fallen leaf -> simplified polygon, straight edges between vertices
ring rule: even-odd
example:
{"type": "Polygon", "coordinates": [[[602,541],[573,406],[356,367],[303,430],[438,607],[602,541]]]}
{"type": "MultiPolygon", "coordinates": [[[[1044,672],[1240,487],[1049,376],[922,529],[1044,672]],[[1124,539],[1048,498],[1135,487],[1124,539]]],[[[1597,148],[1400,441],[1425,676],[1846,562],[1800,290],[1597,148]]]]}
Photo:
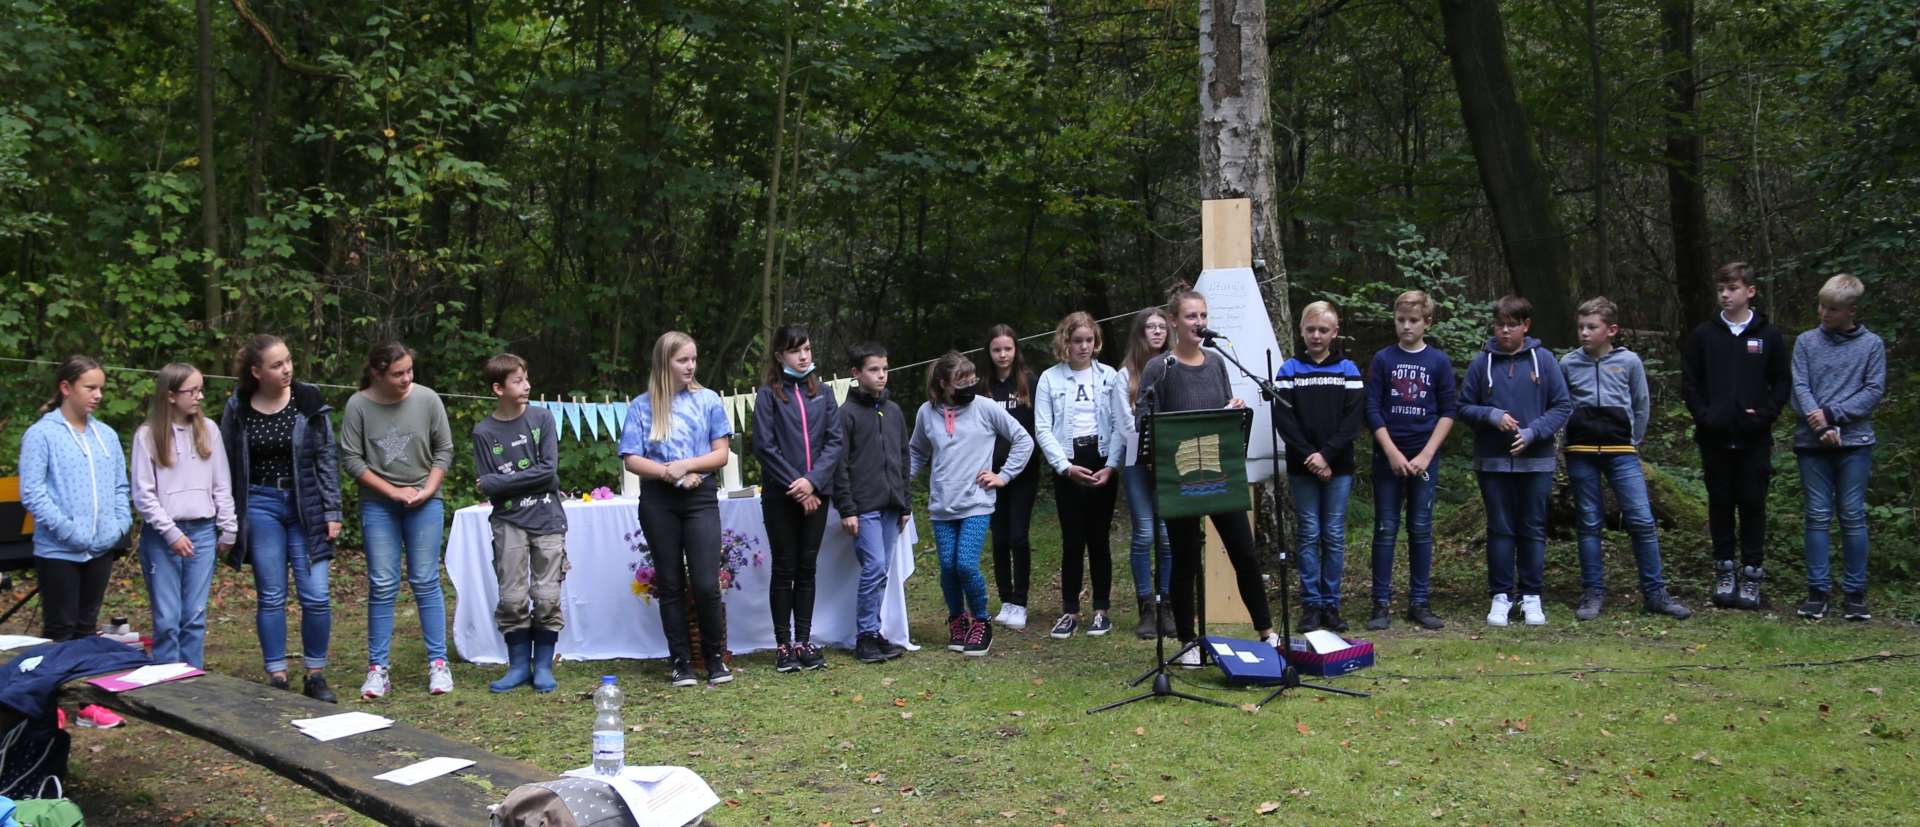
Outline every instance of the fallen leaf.
{"type": "Polygon", "coordinates": [[[1271,814],[1279,809],[1281,805],[1278,801],[1273,801],[1269,800],[1259,804],[1257,808],[1257,813],[1263,815],[1271,814]]]}
{"type": "Polygon", "coordinates": [[[1663,721],[1668,724],[1673,724],[1678,722],[1677,714],[1669,713],[1663,717],[1663,721]]]}
{"type": "Polygon", "coordinates": [[[851,699],[851,703],[859,703],[863,702],[864,698],[864,694],[855,694],[851,699]]]}
{"type": "Polygon", "coordinates": [[[729,798],[723,802],[726,807],[736,807],[741,806],[741,802],[736,799],[729,798]]]}
{"type": "Polygon", "coordinates": [[[1883,689],[1880,687],[1870,687],[1865,690],[1871,694],[1875,695],[1877,697],[1883,696],[1883,689]]]}
{"type": "Polygon", "coordinates": [[[882,687],[891,687],[896,681],[896,679],[892,677],[886,677],[882,679],[882,687]]]}
{"type": "Polygon", "coordinates": [[[688,757],[700,757],[704,754],[702,750],[694,750],[687,753],[688,757]]]}
{"type": "Polygon", "coordinates": [[[868,774],[865,778],[866,783],[873,784],[883,783],[886,779],[886,774],[877,771],[868,774]]]}
{"type": "Polygon", "coordinates": [[[1009,713],[1012,717],[1023,717],[1026,713],[1020,710],[1014,710],[1009,713]]]}
{"type": "Polygon", "coordinates": [[[902,711],[899,716],[904,720],[911,719],[914,713],[910,711],[902,711]]]}
{"type": "Polygon", "coordinates": [[[1600,735],[1604,737],[1613,737],[1613,733],[1608,730],[1602,727],[1599,731],[1600,735]]]}
{"type": "Polygon", "coordinates": [[[1303,735],[1311,735],[1312,731],[1308,725],[1303,722],[1296,722],[1296,731],[1303,735]]]}
{"type": "Polygon", "coordinates": [[[1146,733],[1144,726],[1137,726],[1134,731],[1135,736],[1144,736],[1146,733]]]}
{"type": "Polygon", "coordinates": [[[1016,818],[1019,814],[1017,811],[1009,810],[998,812],[1001,817],[1009,819],[1016,818]]]}
{"type": "Polygon", "coordinates": [[[1068,815],[1068,808],[1057,806],[1052,809],[1053,814],[1060,816],[1068,815]]]}
{"type": "Polygon", "coordinates": [[[1166,796],[1162,794],[1155,794],[1150,797],[1150,802],[1154,804],[1158,804],[1162,803],[1166,800],[1166,796]]]}
{"type": "Polygon", "coordinates": [[[907,706],[907,699],[899,697],[893,698],[893,705],[896,707],[903,707],[907,706]]]}

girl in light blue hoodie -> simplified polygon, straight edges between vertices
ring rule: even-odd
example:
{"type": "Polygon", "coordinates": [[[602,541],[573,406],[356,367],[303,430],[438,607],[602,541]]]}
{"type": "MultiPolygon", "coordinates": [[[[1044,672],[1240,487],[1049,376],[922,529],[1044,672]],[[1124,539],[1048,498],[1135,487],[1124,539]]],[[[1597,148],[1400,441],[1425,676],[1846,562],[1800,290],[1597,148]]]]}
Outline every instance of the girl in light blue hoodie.
{"type": "Polygon", "coordinates": [[[23,434],[18,466],[22,504],[34,517],[34,552],[44,614],[42,635],[56,642],[93,635],[113,563],[109,551],[124,538],[131,524],[130,491],[126,458],[115,431],[91,415],[102,399],[105,375],[99,363],[87,356],[70,356],[58,366],[53,396],[41,409],[42,417],[23,434]]]}

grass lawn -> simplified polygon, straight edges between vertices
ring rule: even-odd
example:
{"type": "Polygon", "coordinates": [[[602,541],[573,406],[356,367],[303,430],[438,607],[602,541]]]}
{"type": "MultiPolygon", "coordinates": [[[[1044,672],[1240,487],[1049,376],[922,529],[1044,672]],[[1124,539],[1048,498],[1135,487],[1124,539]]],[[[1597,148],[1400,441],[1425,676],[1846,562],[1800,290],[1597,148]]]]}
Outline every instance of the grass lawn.
{"type": "MultiPolygon", "coordinates": [[[[1369,700],[1293,692],[1256,713],[1160,699],[1095,716],[1085,709],[1132,693],[1121,682],[1145,668],[1154,644],[1130,638],[1133,615],[1124,539],[1115,537],[1116,634],[1054,642],[1044,634],[1057,607],[1058,535],[1049,501],[1039,504],[1032,626],[997,635],[991,657],[967,659],[936,646],[885,665],[865,666],[836,651],[822,673],[776,675],[770,652],[739,658],[735,683],[718,689],[669,690],[660,662],[563,663],[560,693],[489,695],[483,685],[502,669],[456,664],[457,692],[437,699],[425,694],[424,654],[411,608],[403,604],[395,644],[396,694],[364,708],[558,772],[586,764],[591,707],[583,697],[601,674],[617,674],[628,691],[629,762],[687,765],[706,777],[725,802],[708,815],[717,824],[1272,824],[1301,821],[1375,824],[1604,823],[1735,824],[1825,821],[1841,815],[1856,823],[1915,823],[1911,797],[1920,720],[1920,657],[1920,637],[1907,621],[1807,623],[1791,616],[1792,573],[1775,581],[1773,614],[1736,613],[1705,608],[1704,569],[1691,554],[1669,553],[1678,596],[1701,612],[1687,623],[1643,617],[1630,597],[1631,559],[1619,542],[1608,543],[1616,601],[1598,622],[1572,621],[1573,548],[1559,541],[1549,550],[1549,627],[1486,628],[1480,552],[1457,544],[1441,549],[1434,602],[1450,626],[1438,634],[1396,627],[1375,635],[1379,665],[1335,684],[1375,693],[1369,700]]],[[[76,731],[69,790],[96,825],[209,824],[363,824],[371,822],[215,748],[136,720],[115,731],[76,731]]],[[[216,586],[209,669],[250,678],[259,675],[249,578],[223,569],[216,586]]],[[[336,570],[332,681],[345,698],[358,687],[365,641],[364,573],[355,554],[336,570]]],[[[927,550],[909,592],[916,641],[945,641],[936,569],[927,550]]],[[[1365,615],[1367,515],[1356,512],[1347,560],[1348,613],[1358,629],[1365,615]]],[[[122,562],[108,609],[146,621],[136,567],[122,562]]],[[[1223,688],[1210,672],[1193,672],[1175,684],[1242,705],[1265,693],[1223,688]]]]}

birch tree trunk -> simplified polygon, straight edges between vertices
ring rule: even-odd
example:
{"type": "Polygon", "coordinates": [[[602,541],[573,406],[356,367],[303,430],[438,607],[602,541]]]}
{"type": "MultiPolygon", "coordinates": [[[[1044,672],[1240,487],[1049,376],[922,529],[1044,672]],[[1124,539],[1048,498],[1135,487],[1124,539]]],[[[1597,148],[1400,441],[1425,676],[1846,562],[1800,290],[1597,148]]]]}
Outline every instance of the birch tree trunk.
{"type": "MultiPolygon", "coordinates": [[[[1249,198],[1254,260],[1265,263],[1265,270],[1256,267],[1269,317],[1274,322],[1282,359],[1292,348],[1294,325],[1288,294],[1289,285],[1274,201],[1275,154],[1272,136],[1265,0],[1200,0],[1199,20],[1200,106],[1199,150],[1201,199],[1249,198]]],[[[1285,501],[1278,478],[1257,487],[1254,526],[1256,542],[1269,549],[1283,548],[1285,501]]]]}

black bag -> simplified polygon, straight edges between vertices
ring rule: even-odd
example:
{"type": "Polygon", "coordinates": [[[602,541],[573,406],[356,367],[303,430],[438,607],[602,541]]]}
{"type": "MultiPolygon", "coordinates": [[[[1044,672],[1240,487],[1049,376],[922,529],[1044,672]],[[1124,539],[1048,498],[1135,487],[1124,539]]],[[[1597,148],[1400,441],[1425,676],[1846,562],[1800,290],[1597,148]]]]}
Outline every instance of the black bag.
{"type": "Polygon", "coordinates": [[[17,799],[38,798],[50,777],[56,782],[66,775],[70,751],[70,734],[49,719],[45,721],[21,720],[0,737],[0,796],[17,799]]]}

